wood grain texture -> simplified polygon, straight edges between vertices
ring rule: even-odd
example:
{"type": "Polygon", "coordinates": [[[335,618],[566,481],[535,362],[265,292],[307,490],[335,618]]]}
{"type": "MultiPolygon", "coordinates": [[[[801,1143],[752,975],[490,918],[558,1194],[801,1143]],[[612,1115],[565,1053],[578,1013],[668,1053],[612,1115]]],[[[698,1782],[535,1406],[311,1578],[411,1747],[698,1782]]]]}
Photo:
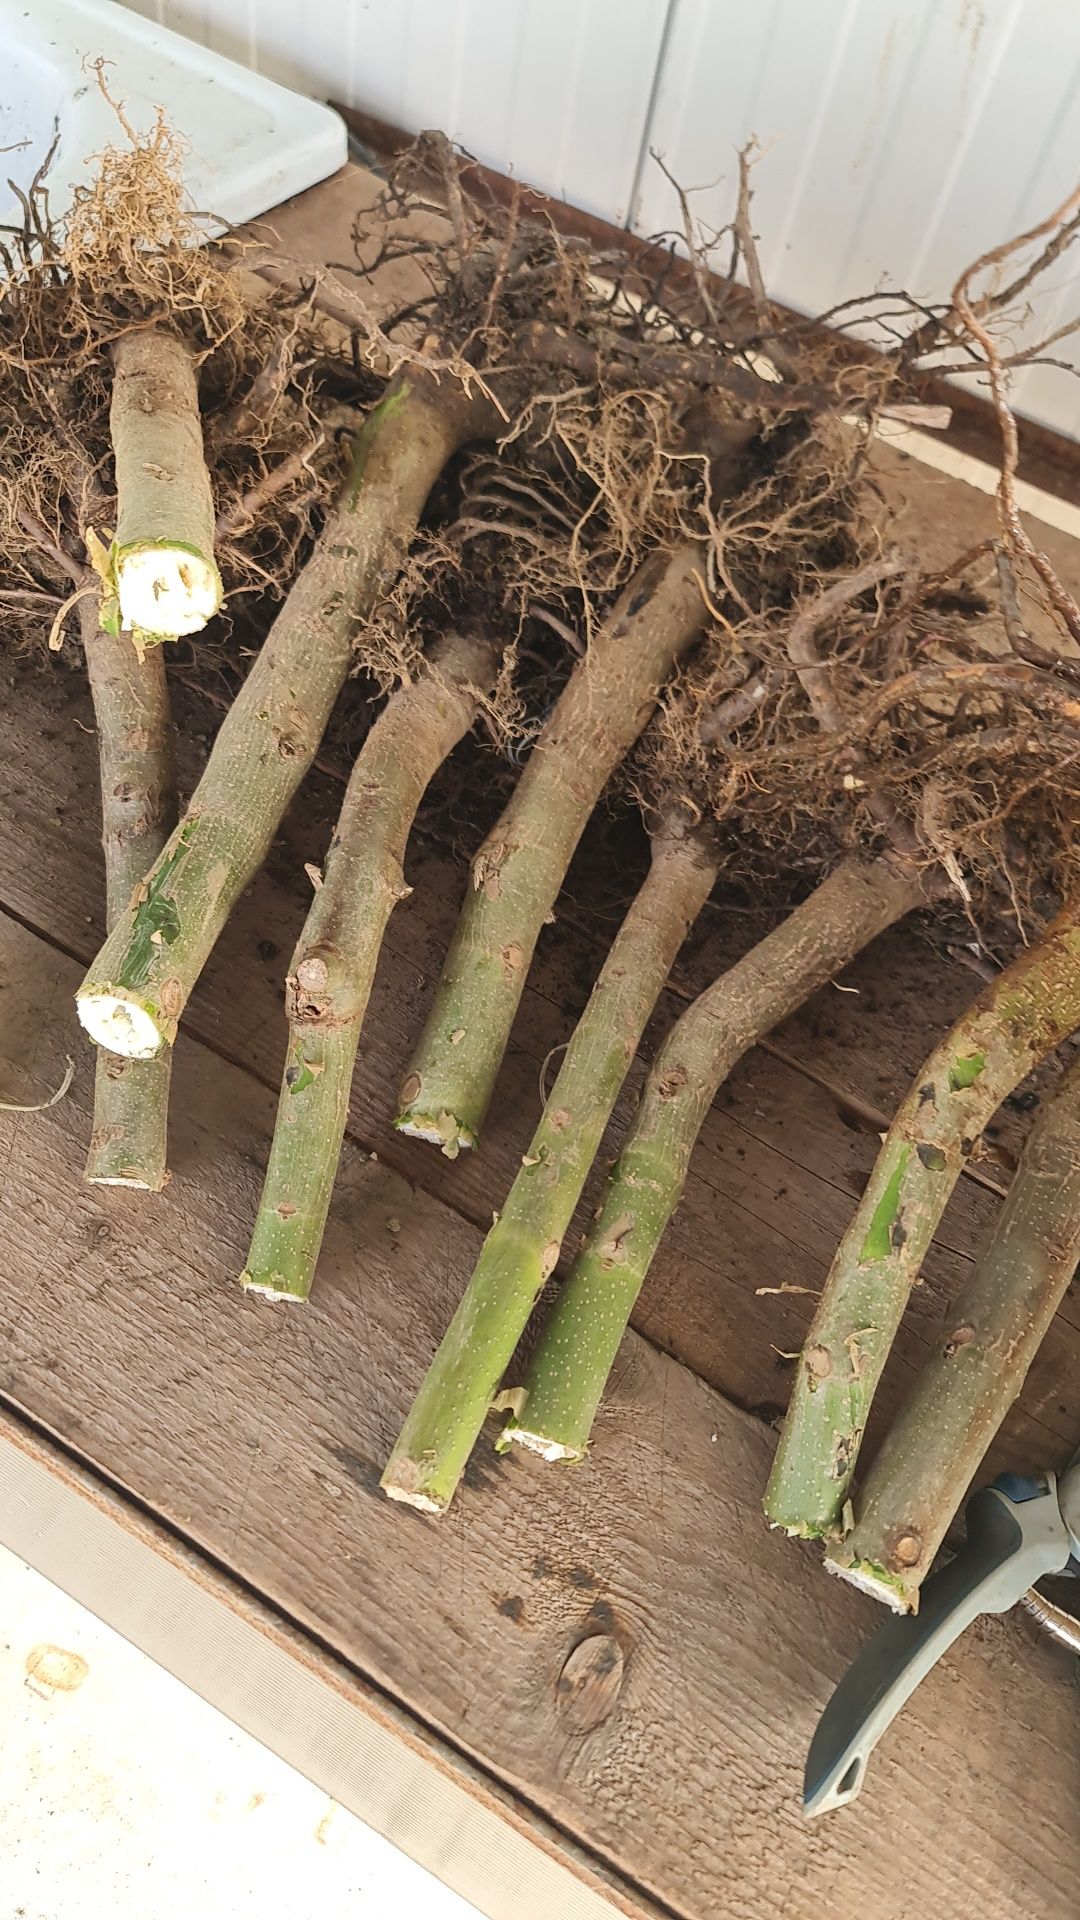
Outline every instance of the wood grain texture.
{"type": "MultiPolygon", "coordinates": [[[[224,1283],[241,1260],[273,1119],[273,1094],[193,1041],[176,1055],[173,1186],[154,1200],[79,1185],[91,1077],[85,1052],[69,1099],[45,1114],[0,1116],[0,1227],[9,1279],[0,1308],[0,1390],[517,1792],[675,1912],[699,1920],[908,1915],[919,1910],[1011,1920],[1021,1911],[1072,1917],[1080,1862],[1080,1750],[1067,1664],[1057,1649],[1029,1643],[1020,1618],[981,1624],[926,1683],[882,1748],[861,1803],[841,1818],[805,1826],[797,1809],[801,1763],[814,1718],[874,1613],[861,1596],[828,1584],[815,1555],[765,1532],[757,1507],[772,1445],[769,1433],[637,1336],[627,1338],[611,1403],[588,1468],[556,1475],[531,1459],[480,1454],[453,1517],[438,1524],[383,1501],[375,1477],[478,1247],[478,1231],[385,1166],[347,1148],[327,1238],[321,1290],[304,1313],[279,1312],[224,1283]],[[598,1679],[593,1638],[616,1642],[618,1685],[598,1679]]],[[[0,1073],[9,1098],[38,1092],[71,1038],[76,965],[6,918],[0,924],[0,1073]]]]}
{"type": "MultiPolygon", "coordinates": [[[[819,1288],[877,1153],[878,1134],[846,1125],[842,1104],[800,1072],[759,1050],[738,1067],[705,1124],[680,1209],[668,1230],[634,1315],[636,1328],[739,1404],[773,1420],[788,1398],[788,1356],[798,1350],[814,1304],[812,1293],[757,1293],[757,1288],[819,1288]]],[[[350,1136],[471,1221],[485,1227],[505,1196],[540,1113],[539,1076],[548,1051],[568,1037],[601,956],[565,919],[545,930],[498,1086],[498,1116],[481,1149],[452,1162],[391,1130],[397,1081],[433,994],[466,875],[429,842],[414,837],[405,866],[414,891],[392,919],[373,989],[352,1091],[350,1136]]],[[[96,951],[103,893],[96,837],[96,768],[90,703],[78,677],[27,673],[0,714],[0,877],[0,903],[65,951],[85,961],[96,951]]],[[[340,786],[319,775],[309,780],[259,876],[237,906],[189,1004],[186,1030],[276,1090],[285,1046],[283,973],[311,897],[303,863],[322,860],[340,801],[340,786]]],[[[994,1194],[962,1180],[914,1294],[875,1406],[870,1449],[937,1332],[995,1210],[994,1194]]],[[[1058,1464],[1080,1440],[1080,1410],[1073,1386],[1079,1305],[1074,1284],[987,1464],[1058,1464]]],[[[195,783],[214,715],[183,699],[177,705],[182,789],[195,783]]],[[[783,1034],[813,1059],[817,1030],[841,1016],[853,997],[830,987],[783,1034]]],[[[645,1069],[641,1060],[632,1069],[600,1157],[610,1159],[627,1124],[645,1069]]],[[[588,1184],[563,1256],[568,1261],[601,1185],[599,1166],[588,1184]]],[[[646,1057],[678,1004],[669,996],[645,1038],[646,1057]]],[[[878,942],[882,974],[889,966],[889,940],[878,942]]]]}

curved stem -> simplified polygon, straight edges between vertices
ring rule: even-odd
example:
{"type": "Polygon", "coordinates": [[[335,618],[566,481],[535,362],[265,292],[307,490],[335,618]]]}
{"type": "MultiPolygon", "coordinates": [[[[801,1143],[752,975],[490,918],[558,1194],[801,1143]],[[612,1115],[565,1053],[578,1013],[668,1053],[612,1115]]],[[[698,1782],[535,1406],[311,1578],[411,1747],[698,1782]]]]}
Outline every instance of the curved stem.
{"type": "Polygon", "coordinates": [[[697,1136],[719,1088],[743,1054],[826,982],[878,934],[922,900],[918,874],[905,864],[883,857],[873,863],[845,862],[788,918],[700,996],[675,1024],[653,1064],[636,1121],[609,1179],[601,1209],[544,1326],[525,1378],[522,1410],[508,1430],[509,1437],[552,1459],[582,1457],[610,1369],[658,1244],[680,1198],[697,1136]]]}
{"type": "Polygon", "coordinates": [[[1020,1392],[1030,1366],[1080,1262],[1080,1056],[1036,1119],[1002,1210],[971,1278],[951,1306],[942,1338],[924,1366],[890,1430],[855,1503],[855,1528],[827,1557],[832,1568],[900,1610],[916,1610],[921,1585],[991,1441],[1020,1392]]]}
{"type": "MultiPolygon", "coordinates": [[[[100,628],[98,595],[81,602],[80,623],[98,735],[108,925],[114,924],[158,854],[176,817],[175,767],[164,658],[158,647],[140,659],[129,636],[114,637],[100,628]]],[[[171,1056],[167,1050],[151,1062],[125,1059],[101,1049],[97,1057],[93,1129],[84,1177],[90,1182],[161,1190],[167,1178],[167,1117],[171,1056]]]]}
{"type": "Polygon", "coordinates": [[[498,650],[485,638],[452,635],[437,646],[417,678],[394,695],[373,727],[353,768],[324,869],[290,966],[286,990],[289,1038],[276,1127],[243,1287],[278,1299],[307,1299],[321,1245],[347,1117],[352,1076],[371,985],[390,912],[407,893],[402,867],[408,834],[426,785],[475,719],[478,693],[492,685],[498,650]]]}
{"type": "Polygon", "coordinates": [[[772,1524],[806,1537],[838,1532],[873,1396],[910,1291],[948,1199],[988,1120],[1029,1071],[1080,1024],[1080,904],[1078,900],[1061,913],[1045,935],[986,988],[928,1059],[896,1115],[856,1214],[839,1248],[800,1359],[787,1418],[766,1493],[765,1511],[772,1524]]]}
{"type": "Polygon", "coordinates": [[[439,1145],[451,1157],[476,1142],[509,1037],[539,932],[551,913],[573,852],[608,778],[642,730],[672,665],[699,635],[708,615],[696,576],[702,560],[698,548],[686,545],[671,555],[653,555],[637,573],[572,674],[532,752],[511,801],[474,859],[471,890],[465,899],[429,1019],[401,1086],[398,1128],[439,1145]]]}
{"type": "Polygon", "coordinates": [[[381,1482],[389,1496],[435,1512],[445,1511],[536,1300],[559,1255],[561,1244],[637,1046],[682,942],[710,892],[717,872],[717,854],[710,835],[685,831],[666,821],[653,839],[651,868],[621,927],[566,1050],[562,1066],[511,1191],[485,1241],[474,1273],[409,1415],[381,1482]]]}
{"type": "Polygon", "coordinates": [[[121,626],[141,642],[174,638],[201,630],[221,605],[222,587],[214,556],[215,521],[211,484],[205,460],[195,367],[191,351],[179,337],[163,328],[151,327],[122,334],[113,347],[114,375],[110,419],[117,492],[117,528],[109,559],[121,626]]]}
{"type": "Polygon", "coordinates": [[[309,768],[351,661],[354,629],[391,587],[431,487],[449,456],[481,423],[490,425],[488,401],[471,399],[447,378],[441,385],[415,371],[396,380],[369,417],[356,442],[352,475],[224,721],[193,799],[147,880],[143,895],[119,919],[77,993],[78,1014],[94,1040],[131,1057],[148,1057],[175,1037],[179,1016],[233,905],[264,859],[285,810],[309,768]]]}

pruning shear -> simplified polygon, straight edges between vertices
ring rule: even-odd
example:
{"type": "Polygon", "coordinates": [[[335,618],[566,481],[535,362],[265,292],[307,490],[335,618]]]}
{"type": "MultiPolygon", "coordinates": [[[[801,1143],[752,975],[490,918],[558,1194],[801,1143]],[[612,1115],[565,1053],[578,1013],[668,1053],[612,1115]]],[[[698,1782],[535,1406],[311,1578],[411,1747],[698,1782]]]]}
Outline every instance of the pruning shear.
{"type": "Polygon", "coordinates": [[[1004,1613],[1021,1601],[1056,1635],[1080,1652],[1080,1619],[1030,1590],[1047,1575],[1080,1576],[1080,1452],[1060,1477],[1050,1472],[1031,1477],[1006,1472],[971,1497],[965,1511],[966,1543],[949,1564],[929,1577],[921,1590],[919,1613],[890,1617],[876,1630],[839,1683],[821,1717],[811,1743],[804,1776],[804,1812],[812,1817],[850,1803],[860,1791],[871,1753],[913,1691],[967,1625],[982,1613],[1004,1613]]]}

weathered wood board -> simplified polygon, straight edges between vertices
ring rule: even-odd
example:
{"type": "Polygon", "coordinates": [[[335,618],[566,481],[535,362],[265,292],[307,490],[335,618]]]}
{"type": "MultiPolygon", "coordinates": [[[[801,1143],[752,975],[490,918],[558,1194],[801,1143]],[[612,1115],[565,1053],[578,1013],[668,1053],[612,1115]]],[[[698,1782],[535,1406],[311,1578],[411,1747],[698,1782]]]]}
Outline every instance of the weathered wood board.
{"type": "MultiPolygon", "coordinates": [[[[815,1557],[766,1532],[757,1506],[772,1443],[768,1431],[636,1335],[625,1343],[612,1398],[588,1466],[565,1474],[482,1451],[453,1515],[439,1523],[389,1505],[377,1491],[378,1470],[478,1245],[477,1229],[387,1167],[347,1148],[316,1297],[306,1311],[271,1307],[234,1289],[272,1124],[274,1097],[248,1073],[190,1039],[175,1061],[174,1182],[160,1199],[80,1186],[92,1073],[84,1050],[70,1096],[45,1114],[0,1114],[0,1225],[9,1282],[0,1305],[0,1391],[550,1817],[673,1912],[690,1916],[906,1916],[922,1907],[945,1914],[1072,1916],[1080,1861],[1080,1748],[1065,1658],[1028,1641],[1018,1618],[974,1631],[924,1687],[881,1751],[862,1803],[842,1817],[806,1826],[797,1808],[801,1762],[817,1711],[874,1614],[871,1604],[825,1578],[815,1557]],[[559,1689],[570,1656],[590,1684],[559,1689]]],[[[7,917],[0,920],[0,1068],[6,1098],[39,1096],[70,1041],[76,964],[7,917]]]]}

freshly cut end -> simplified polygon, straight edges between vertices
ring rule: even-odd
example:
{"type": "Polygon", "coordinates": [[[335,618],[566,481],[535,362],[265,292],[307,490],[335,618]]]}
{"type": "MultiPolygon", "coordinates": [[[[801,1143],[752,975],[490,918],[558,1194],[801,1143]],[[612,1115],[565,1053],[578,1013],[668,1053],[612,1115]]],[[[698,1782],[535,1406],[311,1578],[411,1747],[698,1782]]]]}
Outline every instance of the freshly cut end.
{"type": "Polygon", "coordinates": [[[302,1303],[309,1298],[309,1290],[300,1291],[295,1285],[291,1285],[285,1276],[277,1274],[261,1274],[257,1276],[246,1270],[240,1275],[240,1286],[246,1294],[272,1301],[302,1303]]]}
{"type": "Polygon", "coordinates": [[[165,1184],[163,1179],[150,1177],[146,1174],[134,1169],[116,1172],[92,1171],[88,1168],[84,1176],[87,1183],[134,1189],[146,1192],[160,1192],[165,1184]]]}
{"type": "Polygon", "coordinates": [[[585,1449],[573,1447],[521,1426],[508,1423],[497,1444],[501,1450],[510,1443],[518,1444],[549,1462],[571,1461],[578,1462],[585,1457],[585,1449]]]}
{"type": "Polygon", "coordinates": [[[138,1001],[123,989],[97,988],[80,992],[75,998],[79,1021],[95,1043],[115,1054],[132,1059],[150,1059],[159,1052],[164,1042],[164,1036],[151,1013],[138,1001]]]}
{"type": "Polygon", "coordinates": [[[121,1174],[111,1175],[88,1172],[85,1177],[88,1184],[99,1184],[104,1186],[121,1187],[143,1191],[161,1191],[161,1183],[150,1180],[139,1174],[121,1174]]]}
{"type": "Polygon", "coordinates": [[[177,638],[201,631],[220,608],[223,595],[221,579],[216,565],[191,548],[161,542],[131,546],[117,556],[114,568],[122,629],[165,638],[177,638]]]}
{"type": "Polygon", "coordinates": [[[402,1112],[394,1120],[395,1129],[405,1135],[438,1146],[446,1157],[454,1160],[459,1152],[475,1148],[478,1139],[473,1131],[450,1113],[443,1112],[436,1115],[412,1112],[402,1112]]]}
{"type": "Polygon", "coordinates": [[[885,1605],[898,1614],[913,1613],[918,1611],[918,1592],[907,1595],[902,1581],[878,1564],[867,1561],[856,1561],[848,1565],[841,1564],[832,1558],[826,1558],[825,1564],[828,1570],[885,1605]]]}
{"type": "Polygon", "coordinates": [[[445,1514],[449,1505],[449,1500],[436,1497],[413,1482],[420,1477],[414,1462],[398,1461],[392,1474],[389,1467],[379,1481],[383,1491],[391,1500],[408,1505],[417,1510],[437,1516],[445,1514]]]}
{"type": "Polygon", "coordinates": [[[764,1514],[771,1530],[782,1532],[790,1539],[819,1540],[827,1537],[825,1529],[814,1522],[795,1519],[788,1519],[776,1514],[769,1507],[764,1514]]]}

